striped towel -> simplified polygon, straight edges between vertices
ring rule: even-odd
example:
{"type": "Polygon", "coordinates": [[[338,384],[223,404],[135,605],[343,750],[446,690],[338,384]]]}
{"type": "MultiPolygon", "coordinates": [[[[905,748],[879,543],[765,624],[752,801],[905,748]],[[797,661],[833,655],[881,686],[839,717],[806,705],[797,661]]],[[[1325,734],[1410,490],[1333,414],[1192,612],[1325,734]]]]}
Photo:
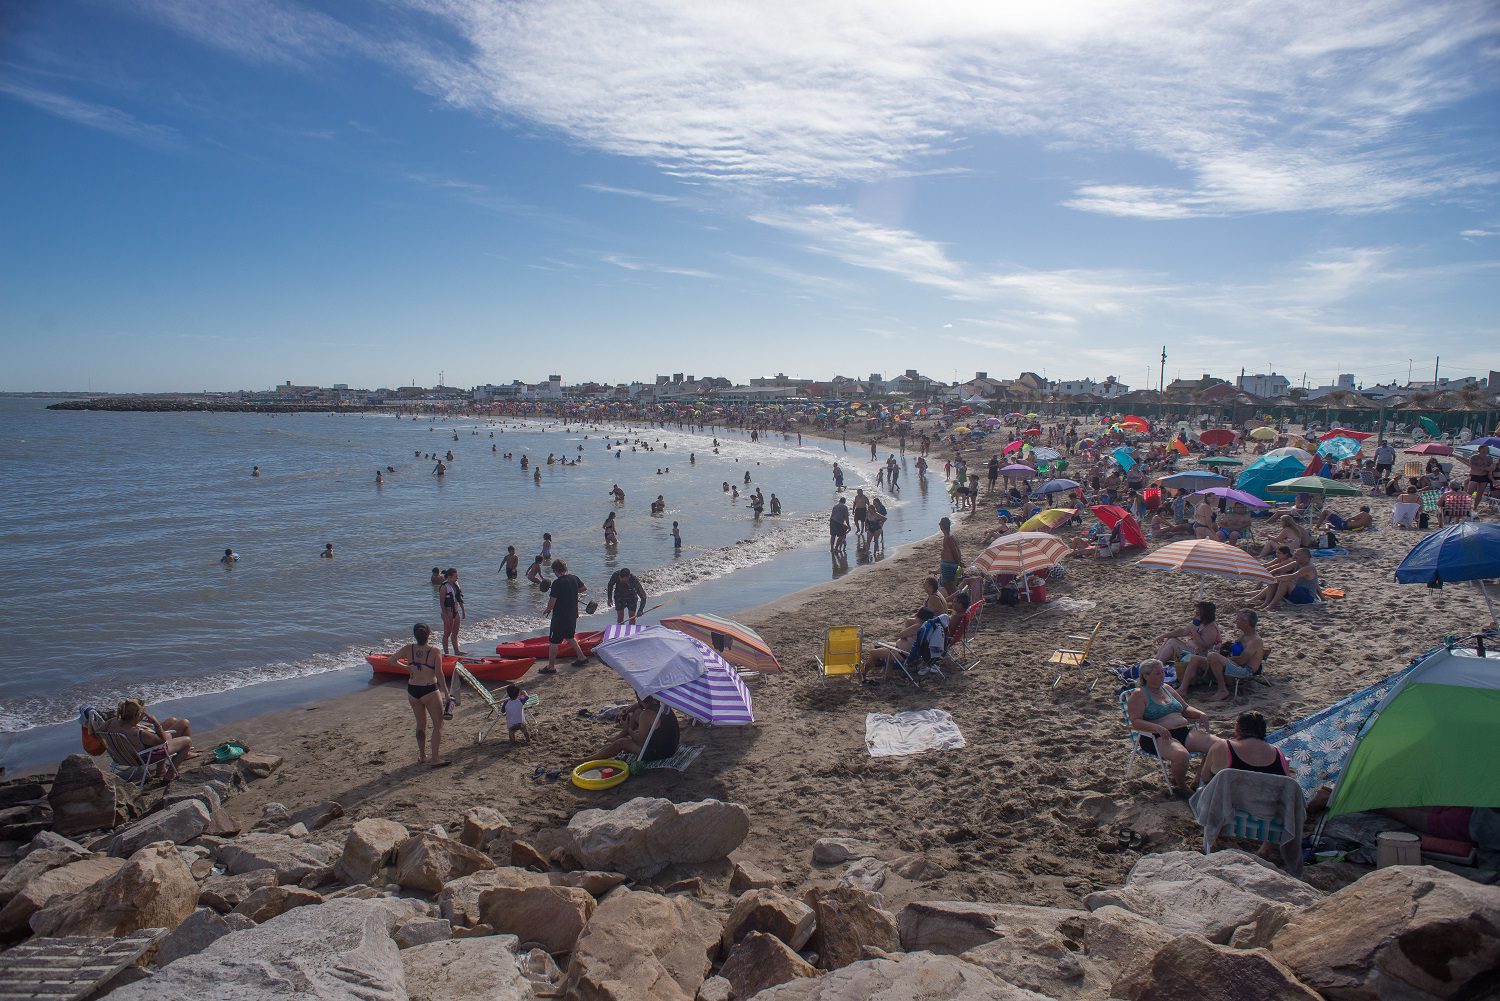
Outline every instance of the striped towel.
{"type": "MultiPolygon", "coordinates": [[[[641,763],[638,767],[643,770],[662,769],[670,769],[680,771],[685,771],[705,749],[701,746],[680,745],[678,751],[671,756],[667,758],[641,763]]],[[[622,755],[620,759],[629,762],[634,762],[634,755],[622,755]]]]}

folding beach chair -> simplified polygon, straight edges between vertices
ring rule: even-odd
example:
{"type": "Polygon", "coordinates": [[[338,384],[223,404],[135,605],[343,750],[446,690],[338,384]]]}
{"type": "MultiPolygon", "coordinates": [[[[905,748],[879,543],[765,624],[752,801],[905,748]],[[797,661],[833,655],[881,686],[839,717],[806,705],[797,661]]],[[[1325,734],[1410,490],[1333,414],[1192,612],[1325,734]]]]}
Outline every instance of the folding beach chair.
{"type": "MultiPolygon", "coordinates": [[[[479,730],[476,743],[482,743],[495,725],[504,723],[505,718],[502,707],[502,700],[496,699],[491,691],[461,664],[455,666],[453,677],[455,682],[463,682],[475,691],[487,709],[487,715],[479,730]]],[[[534,737],[536,733],[536,722],[532,711],[540,707],[540,698],[536,695],[529,695],[525,703],[528,732],[534,737]]],[[[458,701],[455,693],[454,702],[458,701]]]]}
{"type": "Polygon", "coordinates": [[[1467,492],[1448,492],[1442,496],[1441,507],[1444,523],[1456,523],[1469,517],[1473,511],[1472,498],[1467,492]]]}
{"type": "Polygon", "coordinates": [[[956,667],[965,674],[978,665],[980,659],[973,651],[968,641],[970,635],[977,624],[985,603],[981,601],[976,601],[971,603],[965,613],[950,622],[946,648],[940,662],[956,667]]]}
{"type": "MultiPolygon", "coordinates": [[[[1075,634],[1064,637],[1081,644],[1081,648],[1059,648],[1050,655],[1047,662],[1054,667],[1054,680],[1051,686],[1055,688],[1069,668],[1076,669],[1080,683],[1084,681],[1085,669],[1092,646],[1102,627],[1102,620],[1095,625],[1089,634],[1075,634]]],[[[1098,680],[1097,676],[1094,682],[1089,685],[1090,692],[1098,680]]]]}
{"type": "Polygon", "coordinates": [[[1237,699],[1241,682],[1248,682],[1256,678],[1261,678],[1264,682],[1264,672],[1267,661],[1270,659],[1271,651],[1268,647],[1263,650],[1260,665],[1256,671],[1236,664],[1231,661],[1225,664],[1225,680],[1234,680],[1233,694],[1237,699]]]}
{"type": "Polygon", "coordinates": [[[169,783],[177,777],[177,768],[166,743],[144,748],[138,747],[129,734],[109,728],[107,719],[95,710],[88,710],[88,726],[104,745],[116,775],[123,781],[134,784],[143,789],[154,774],[169,783]]]}
{"type": "Polygon", "coordinates": [[[830,628],[825,639],[822,655],[815,657],[821,680],[824,684],[830,677],[846,677],[858,680],[863,656],[862,628],[855,626],[837,626],[830,628]]]}
{"type": "MultiPolygon", "coordinates": [[[[1133,729],[1128,710],[1128,700],[1136,689],[1132,687],[1120,692],[1119,703],[1121,714],[1125,728],[1128,751],[1127,767],[1122,781],[1128,781],[1138,760],[1143,759],[1156,762],[1169,795],[1174,791],[1171,783],[1170,774],[1164,758],[1143,749],[1140,744],[1139,738],[1146,735],[1133,729]]],[[[1200,755],[1190,753],[1190,760],[1200,755]]]]}
{"type": "Polygon", "coordinates": [[[1442,493],[1438,490],[1424,490],[1419,492],[1422,506],[1421,513],[1429,515],[1430,520],[1435,514],[1437,523],[1434,527],[1442,527],[1442,510],[1441,505],[1442,493]]]}

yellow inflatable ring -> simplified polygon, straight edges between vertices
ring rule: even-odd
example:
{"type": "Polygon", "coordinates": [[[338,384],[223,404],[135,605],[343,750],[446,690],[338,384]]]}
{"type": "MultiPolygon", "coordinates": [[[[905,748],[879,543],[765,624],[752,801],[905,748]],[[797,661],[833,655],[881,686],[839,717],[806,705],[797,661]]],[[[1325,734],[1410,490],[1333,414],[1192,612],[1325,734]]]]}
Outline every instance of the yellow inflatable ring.
{"type": "Polygon", "coordinates": [[[593,791],[608,789],[620,784],[630,776],[629,764],[616,759],[588,760],[572,770],[572,783],[580,788],[593,791]]]}

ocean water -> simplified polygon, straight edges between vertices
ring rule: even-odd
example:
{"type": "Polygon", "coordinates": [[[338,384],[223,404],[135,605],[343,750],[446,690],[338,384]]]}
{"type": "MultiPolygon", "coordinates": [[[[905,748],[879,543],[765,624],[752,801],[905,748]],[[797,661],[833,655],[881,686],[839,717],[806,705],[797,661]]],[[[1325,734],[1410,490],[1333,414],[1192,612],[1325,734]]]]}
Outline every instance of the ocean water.
{"type": "MultiPolygon", "coordinates": [[[[295,679],[317,679],[318,695],[370,683],[364,654],[404,642],[414,621],[438,622],[431,567],[457,566],[469,611],[462,638],[468,653],[492,653],[494,642],[541,631],[544,597],[525,581],[508,582],[498,570],[507,545],[516,545],[523,569],[539,550],[543,531],[602,604],[608,574],[632,566],[662,616],[694,608],[732,614],[846,571],[827,554],[827,514],[835,499],[830,466],[840,460],[850,489],[875,479],[867,445],[770,439],[755,443],[739,431],[700,434],[664,429],[360,415],[139,414],[48,411],[39,399],[3,399],[0,410],[0,628],[12,669],[0,677],[0,759],[12,767],[46,752],[84,704],[108,705],[129,694],[156,703],[195,699],[218,722],[299,697],[295,679]],[[766,494],[781,497],[784,515],[752,519],[744,473],[766,494]],[[601,525],[611,509],[617,514],[619,545],[606,549],[601,525]],[[441,479],[422,454],[455,454],[441,479]],[[547,465],[547,454],[583,460],[577,466],[547,465]],[[231,569],[218,563],[226,546],[242,557],[231,569]],[[664,517],[647,513],[658,493],[668,505],[664,517]],[[680,522],[685,547],[673,552],[673,520],[680,522]],[[618,507],[608,496],[617,482],[627,495],[618,507]],[[334,543],[334,559],[318,556],[326,541],[334,543]],[[726,481],[742,491],[737,501],[721,488],[726,481]],[[395,467],[377,487],[374,470],[395,467]]],[[[882,493],[891,510],[888,547],[931,534],[947,505],[941,482],[922,490],[907,456],[900,498],[882,493]]],[[[600,628],[614,617],[602,611],[581,624],[600,628]]]]}

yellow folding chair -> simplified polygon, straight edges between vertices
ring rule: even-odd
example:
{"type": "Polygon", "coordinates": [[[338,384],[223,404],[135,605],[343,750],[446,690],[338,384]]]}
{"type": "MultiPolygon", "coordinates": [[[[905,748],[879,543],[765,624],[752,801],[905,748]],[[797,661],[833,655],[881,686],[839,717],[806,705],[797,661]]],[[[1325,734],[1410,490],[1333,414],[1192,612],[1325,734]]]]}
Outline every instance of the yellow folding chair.
{"type": "MultiPolygon", "coordinates": [[[[1102,621],[1097,623],[1089,634],[1068,635],[1065,638],[1082,644],[1081,649],[1059,648],[1050,655],[1048,663],[1053,666],[1055,675],[1052,687],[1056,686],[1069,668],[1077,670],[1080,683],[1084,680],[1084,670],[1093,644],[1102,627],[1102,621]]],[[[1092,690],[1093,684],[1088,687],[1092,690]]]]}
{"type": "Polygon", "coordinates": [[[821,657],[815,657],[820,674],[820,679],[825,683],[829,677],[847,677],[858,680],[863,656],[862,628],[855,626],[838,626],[829,628],[821,657]]]}

